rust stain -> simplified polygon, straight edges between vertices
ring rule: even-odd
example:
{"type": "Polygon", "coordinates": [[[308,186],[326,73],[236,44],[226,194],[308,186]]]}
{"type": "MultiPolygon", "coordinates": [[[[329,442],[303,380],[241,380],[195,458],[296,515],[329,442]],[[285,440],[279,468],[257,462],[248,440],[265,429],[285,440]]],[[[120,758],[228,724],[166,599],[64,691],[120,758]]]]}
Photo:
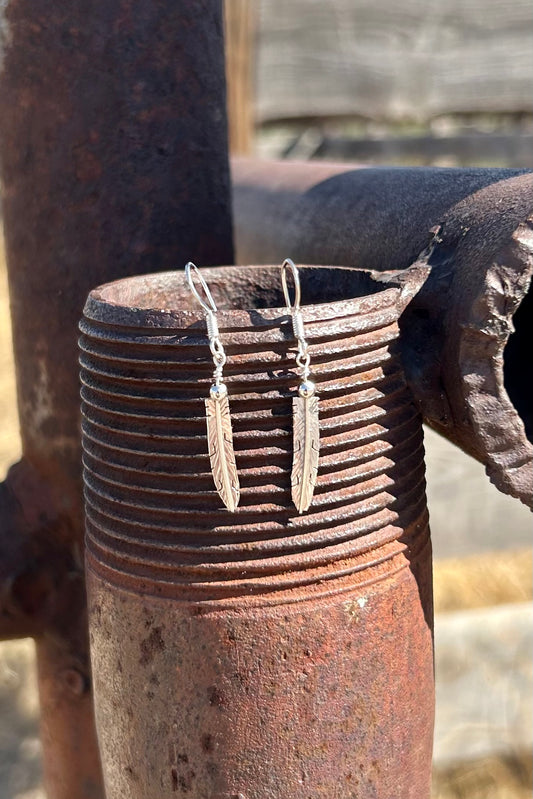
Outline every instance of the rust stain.
{"type": "Polygon", "coordinates": [[[166,648],[161,634],[162,630],[160,627],[154,627],[149,636],[140,643],[141,656],[138,663],[143,667],[152,663],[157,652],[162,652],[166,648]]]}

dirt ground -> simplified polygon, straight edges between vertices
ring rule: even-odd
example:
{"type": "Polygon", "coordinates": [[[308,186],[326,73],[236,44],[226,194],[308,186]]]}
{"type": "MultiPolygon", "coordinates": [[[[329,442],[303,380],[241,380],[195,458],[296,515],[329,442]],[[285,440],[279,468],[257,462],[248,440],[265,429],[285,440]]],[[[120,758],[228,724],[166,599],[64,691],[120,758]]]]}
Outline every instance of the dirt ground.
{"type": "MultiPolygon", "coordinates": [[[[533,559],[530,539],[531,517],[517,502],[500,495],[488,484],[482,469],[431,432],[427,437],[429,498],[436,553],[435,574],[435,601],[437,613],[532,600],[531,572],[533,559]]],[[[26,640],[0,644],[0,799],[45,799],[40,784],[41,774],[40,751],[37,728],[38,708],[32,641],[26,640]]],[[[433,799],[525,799],[531,797],[532,773],[531,751],[512,751],[504,756],[488,757],[434,770],[433,799]]],[[[17,460],[20,452],[6,279],[0,238],[0,419],[0,473],[4,474],[9,464],[17,460]]],[[[531,696],[523,699],[530,705],[531,696]]]]}

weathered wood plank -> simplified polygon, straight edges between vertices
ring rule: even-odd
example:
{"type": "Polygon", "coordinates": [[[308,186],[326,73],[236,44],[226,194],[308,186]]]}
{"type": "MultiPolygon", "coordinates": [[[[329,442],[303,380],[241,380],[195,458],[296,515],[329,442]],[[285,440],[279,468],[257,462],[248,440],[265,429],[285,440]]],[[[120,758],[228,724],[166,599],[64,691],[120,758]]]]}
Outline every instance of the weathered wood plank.
{"type": "Polygon", "coordinates": [[[394,4],[387,0],[259,0],[259,23],[257,64],[257,114],[260,121],[286,118],[352,116],[392,120],[411,119],[423,121],[442,113],[533,112],[533,7],[530,0],[504,0],[497,2],[482,0],[403,0],[394,4]]]}
{"type": "Polygon", "coordinates": [[[376,139],[359,139],[325,136],[312,153],[312,157],[330,160],[347,160],[385,164],[402,163],[425,165],[476,165],[483,166],[502,165],[518,168],[533,168],[533,134],[464,134],[455,136],[437,137],[424,136],[408,138],[392,137],[376,139]]]}

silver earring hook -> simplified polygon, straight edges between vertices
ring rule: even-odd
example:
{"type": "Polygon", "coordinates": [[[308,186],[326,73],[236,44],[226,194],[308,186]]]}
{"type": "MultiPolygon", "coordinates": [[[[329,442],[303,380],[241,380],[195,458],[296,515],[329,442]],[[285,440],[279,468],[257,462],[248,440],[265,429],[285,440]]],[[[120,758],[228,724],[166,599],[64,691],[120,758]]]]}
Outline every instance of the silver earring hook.
{"type": "Polygon", "coordinates": [[[215,384],[218,388],[222,383],[222,371],[227,359],[220,335],[218,323],[216,314],[218,310],[207,284],[200,271],[192,262],[188,262],[185,267],[185,273],[188,286],[193,294],[200,304],[205,312],[206,323],[210,349],[212,354],[215,367],[214,374],[215,384]],[[196,277],[207,299],[207,302],[198,291],[194,278],[196,277]]]}
{"type": "Polygon", "coordinates": [[[283,291],[287,310],[291,312],[300,310],[301,292],[299,276],[297,268],[291,259],[288,258],[284,260],[281,269],[281,275],[283,291]],[[294,286],[294,303],[291,302],[287,278],[287,274],[290,270],[292,274],[294,286]]]}
{"type": "Polygon", "coordinates": [[[304,324],[300,308],[301,292],[298,270],[294,263],[291,259],[285,259],[281,268],[281,277],[287,312],[290,314],[294,336],[298,343],[298,353],[296,357],[296,362],[302,371],[302,375],[304,382],[308,380],[310,364],[310,356],[308,350],[308,345],[305,336],[304,324]],[[287,279],[287,275],[289,271],[292,273],[294,285],[294,303],[291,302],[287,279]]]}
{"type": "Polygon", "coordinates": [[[217,308],[209,288],[198,267],[193,262],[188,262],[185,267],[185,274],[188,285],[193,294],[201,305],[204,310],[208,313],[217,313],[217,308]],[[198,290],[194,278],[196,277],[207,299],[207,303],[198,290]]]}

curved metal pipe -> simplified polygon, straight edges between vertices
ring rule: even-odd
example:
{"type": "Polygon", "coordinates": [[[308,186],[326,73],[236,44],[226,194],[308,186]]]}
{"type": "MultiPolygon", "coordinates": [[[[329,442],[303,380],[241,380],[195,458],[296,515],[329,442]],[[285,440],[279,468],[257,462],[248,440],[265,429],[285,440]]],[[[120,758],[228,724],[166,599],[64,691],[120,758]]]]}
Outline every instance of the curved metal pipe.
{"type": "Polygon", "coordinates": [[[423,264],[432,268],[429,278],[402,318],[402,350],[407,377],[427,423],[482,462],[495,486],[531,505],[533,501],[533,390],[525,361],[533,333],[530,285],[533,268],[533,172],[500,169],[356,168],[342,164],[273,162],[236,159],[233,163],[235,231],[239,262],[275,262],[289,256],[300,262],[350,265],[373,270],[402,270],[423,264]]]}

